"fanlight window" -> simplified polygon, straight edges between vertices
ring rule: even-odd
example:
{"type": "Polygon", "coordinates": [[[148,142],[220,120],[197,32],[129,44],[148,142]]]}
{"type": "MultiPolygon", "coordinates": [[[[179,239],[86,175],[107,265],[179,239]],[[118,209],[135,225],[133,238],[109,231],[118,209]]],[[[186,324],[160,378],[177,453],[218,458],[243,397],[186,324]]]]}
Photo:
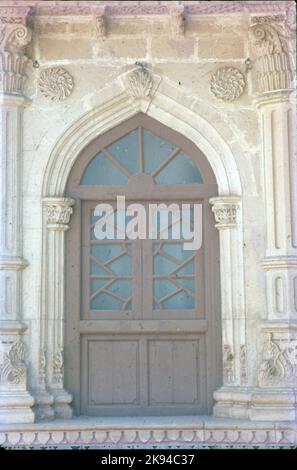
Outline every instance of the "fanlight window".
{"type": "Polygon", "coordinates": [[[167,142],[144,128],[139,127],[115,142],[111,145],[105,148],[98,149],[98,153],[91,161],[86,168],[82,177],[80,184],[85,185],[124,185],[128,183],[130,177],[135,174],[144,173],[150,174],[157,185],[168,184],[203,184],[203,179],[195,163],[179,148],[167,142]]]}

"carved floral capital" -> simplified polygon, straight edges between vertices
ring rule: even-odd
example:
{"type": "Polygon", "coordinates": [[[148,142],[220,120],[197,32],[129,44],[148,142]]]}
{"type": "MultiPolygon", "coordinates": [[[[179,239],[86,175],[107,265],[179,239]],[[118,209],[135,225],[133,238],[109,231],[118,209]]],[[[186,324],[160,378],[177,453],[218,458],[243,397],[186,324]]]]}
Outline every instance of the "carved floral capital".
{"type": "Polygon", "coordinates": [[[290,53],[290,43],[293,35],[290,28],[284,19],[280,15],[276,16],[256,17],[251,21],[257,21],[249,27],[249,36],[254,50],[256,66],[256,75],[258,88],[258,92],[268,92],[278,90],[286,90],[292,87],[293,74],[292,71],[292,57],[290,53]]]}
{"type": "Polygon", "coordinates": [[[70,218],[73,212],[72,206],[75,204],[75,200],[68,198],[49,198],[43,198],[43,204],[45,208],[47,228],[50,230],[59,231],[65,231],[69,229],[70,218]]]}
{"type": "Polygon", "coordinates": [[[238,226],[238,212],[239,208],[240,198],[235,196],[227,196],[225,197],[221,197],[211,198],[209,202],[213,206],[212,210],[214,214],[216,223],[215,227],[219,229],[229,229],[234,228],[238,226]]]}
{"type": "Polygon", "coordinates": [[[25,54],[25,48],[30,43],[32,35],[30,29],[26,25],[21,23],[22,18],[12,17],[13,18],[6,17],[5,22],[3,22],[3,18],[1,18],[0,29],[0,93],[19,94],[23,95],[24,85],[26,78],[25,70],[29,60],[25,54]],[[14,20],[19,22],[12,22],[9,20],[14,20]]]}

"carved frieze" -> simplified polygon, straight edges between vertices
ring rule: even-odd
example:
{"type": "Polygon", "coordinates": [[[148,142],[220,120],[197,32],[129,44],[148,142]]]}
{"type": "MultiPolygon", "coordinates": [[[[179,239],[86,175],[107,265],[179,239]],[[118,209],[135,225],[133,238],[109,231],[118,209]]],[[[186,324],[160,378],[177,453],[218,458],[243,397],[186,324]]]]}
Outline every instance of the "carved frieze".
{"type": "Polygon", "coordinates": [[[50,100],[57,102],[62,101],[69,97],[72,92],[74,86],[74,82],[72,77],[64,68],[60,67],[52,67],[42,71],[39,80],[39,87],[41,92],[44,97],[50,100]]]}
{"type": "Polygon", "coordinates": [[[2,343],[2,348],[5,349],[1,351],[0,366],[0,382],[8,383],[18,385],[26,381],[26,363],[25,365],[26,349],[24,343],[19,339],[14,342],[10,344],[8,350],[7,345],[2,343]]]}
{"type": "Polygon", "coordinates": [[[153,78],[149,71],[143,67],[139,67],[138,69],[133,71],[126,77],[125,84],[126,89],[129,95],[130,95],[134,98],[147,98],[150,96],[154,83],[153,78]]]}
{"type": "Polygon", "coordinates": [[[51,230],[64,231],[69,229],[69,225],[71,215],[73,211],[72,205],[73,206],[75,202],[73,199],[67,198],[45,198],[43,201],[46,213],[46,218],[47,228],[51,230]]]}
{"type": "Polygon", "coordinates": [[[259,372],[259,382],[261,386],[279,386],[277,387],[296,386],[297,382],[297,336],[295,337],[290,336],[285,333],[276,335],[276,333],[268,332],[270,333],[266,333],[266,340],[263,347],[262,354],[262,360],[259,372]]]}
{"type": "Polygon", "coordinates": [[[257,22],[251,25],[249,32],[252,44],[254,48],[256,59],[256,65],[258,89],[259,92],[267,92],[277,90],[291,89],[293,77],[292,70],[292,65],[289,50],[289,43],[292,36],[292,32],[285,21],[281,22],[279,17],[276,19],[272,17],[256,18],[257,22]]]}
{"type": "Polygon", "coordinates": [[[215,97],[224,101],[233,101],[239,98],[243,94],[244,90],[246,84],[244,76],[241,71],[236,68],[232,67],[221,67],[212,75],[210,83],[210,89],[215,97]]]}

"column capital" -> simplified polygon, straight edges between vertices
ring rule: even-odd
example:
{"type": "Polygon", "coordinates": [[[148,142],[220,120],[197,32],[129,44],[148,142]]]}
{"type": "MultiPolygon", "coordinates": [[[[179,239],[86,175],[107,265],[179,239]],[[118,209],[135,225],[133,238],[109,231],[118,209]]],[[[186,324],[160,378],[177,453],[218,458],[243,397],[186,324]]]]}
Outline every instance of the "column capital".
{"type": "Polygon", "coordinates": [[[46,197],[42,201],[46,211],[46,217],[47,229],[55,231],[66,231],[70,228],[68,224],[69,224],[71,216],[73,212],[72,206],[75,204],[75,200],[70,198],[58,197],[46,197]]]}
{"type": "Polygon", "coordinates": [[[290,40],[294,38],[294,34],[288,25],[285,19],[281,14],[276,16],[264,16],[252,18],[252,23],[249,29],[249,35],[255,55],[257,86],[259,93],[283,90],[289,90],[293,88],[293,77],[292,56],[293,54],[290,50],[290,40]]]}
{"type": "Polygon", "coordinates": [[[222,196],[220,197],[215,197],[210,199],[209,201],[212,206],[212,211],[214,214],[216,223],[215,227],[219,229],[227,229],[236,228],[238,225],[238,219],[237,215],[241,198],[237,196],[222,196]]]}
{"type": "Polygon", "coordinates": [[[31,41],[32,35],[31,31],[26,25],[26,18],[30,8],[18,6],[10,6],[0,7],[0,93],[5,94],[10,94],[10,93],[22,95],[26,78],[25,71],[27,65],[29,61],[25,54],[25,49],[31,41]]]}

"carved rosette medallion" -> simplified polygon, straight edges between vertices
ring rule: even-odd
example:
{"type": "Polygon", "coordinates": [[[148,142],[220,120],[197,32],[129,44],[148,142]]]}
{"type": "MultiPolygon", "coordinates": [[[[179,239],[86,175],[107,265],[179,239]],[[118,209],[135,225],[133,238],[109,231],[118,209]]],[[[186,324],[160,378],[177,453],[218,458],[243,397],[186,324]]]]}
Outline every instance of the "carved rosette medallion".
{"type": "Polygon", "coordinates": [[[69,97],[73,91],[74,83],[72,76],[62,67],[52,67],[42,71],[39,80],[39,87],[41,92],[44,97],[52,101],[57,102],[63,101],[69,97]]]}
{"type": "Polygon", "coordinates": [[[233,101],[239,98],[243,94],[244,90],[246,84],[244,76],[241,71],[236,68],[232,67],[221,67],[212,75],[210,83],[210,89],[214,96],[219,99],[225,101],[233,101]]]}

